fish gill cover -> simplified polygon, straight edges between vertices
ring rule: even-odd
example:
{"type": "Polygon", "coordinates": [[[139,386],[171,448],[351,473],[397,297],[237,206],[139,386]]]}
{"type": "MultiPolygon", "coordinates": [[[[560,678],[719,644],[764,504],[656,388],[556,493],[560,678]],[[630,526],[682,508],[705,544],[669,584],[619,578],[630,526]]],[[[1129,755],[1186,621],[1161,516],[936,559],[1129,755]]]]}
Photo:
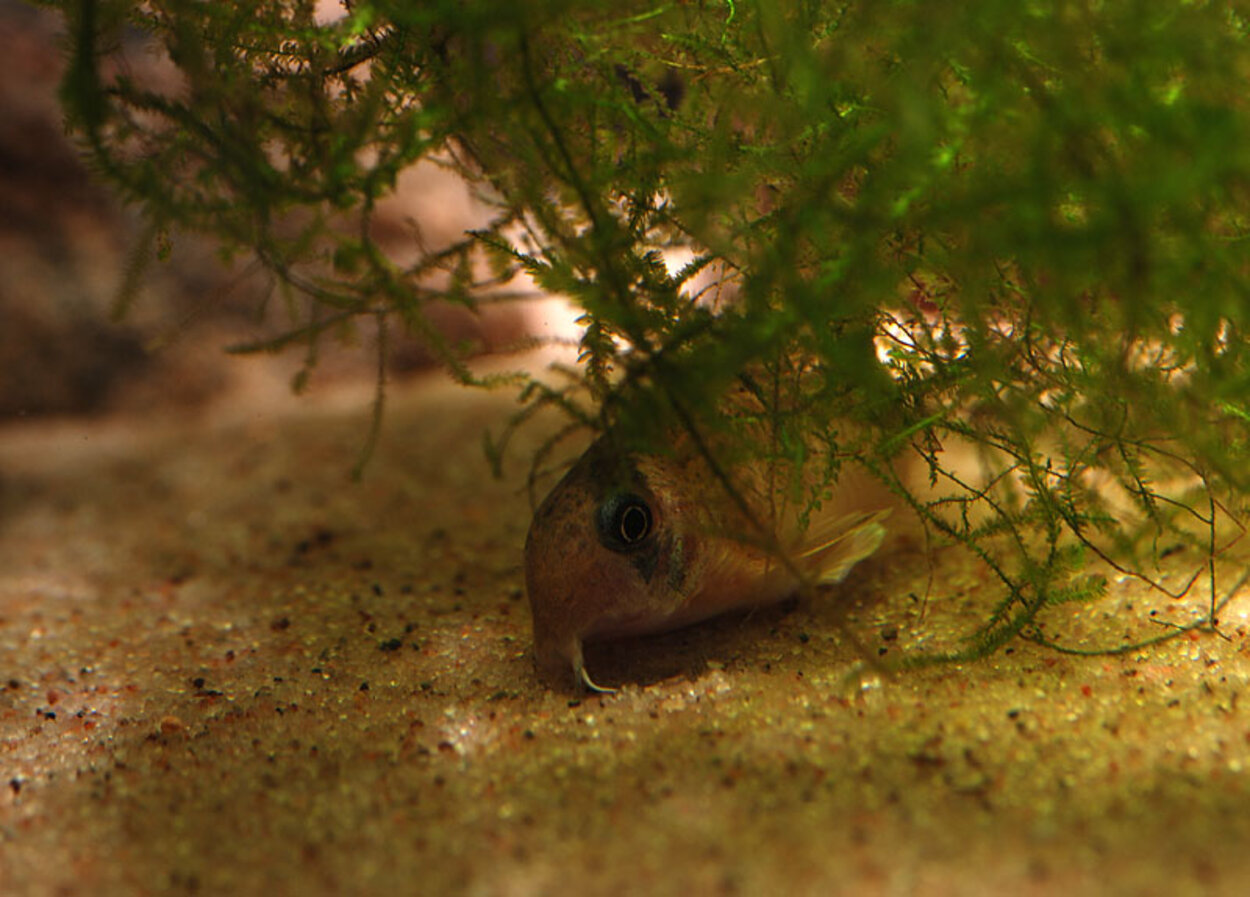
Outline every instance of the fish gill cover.
{"type": "Polygon", "coordinates": [[[1127,648],[1113,636],[1102,646],[1064,644],[1042,618],[1056,605],[1102,596],[1107,574],[1136,576],[1203,605],[1192,626],[1210,628],[1241,567],[1232,559],[1248,484],[1247,229],[1250,224],[1250,14],[1242,3],[1129,0],[918,2],[565,2],[546,0],[316,3],[62,0],[70,62],[62,93],[70,123],[96,170],[139,206],[151,225],[122,292],[123,305],[149,260],[180,232],[208,233],[229,253],[252,255],[271,275],[288,324],[243,351],[307,348],[363,318],[420,334],[462,382],[518,388],[525,412],[552,405],[631,450],[655,451],[678,428],[718,472],[745,458],[774,464],[776,496],[805,510],[817,508],[847,466],[866,468],[909,503],[934,541],[965,545],[993,576],[999,597],[956,656],[980,656],[1019,636],[1073,650],[1127,648]],[[569,378],[478,377],[427,318],[432,302],[500,302],[518,271],[583,309],[580,364],[569,378]],[[489,222],[447,246],[416,245],[400,260],[380,243],[371,221],[403,172],[424,159],[449,167],[470,183],[492,211],[489,222]],[[926,467],[933,490],[915,490],[896,473],[905,458],[926,467]],[[1164,580],[1160,557],[1187,545],[1188,573],[1164,580]],[[977,460],[972,474],[950,461],[955,445],[977,460]]]}

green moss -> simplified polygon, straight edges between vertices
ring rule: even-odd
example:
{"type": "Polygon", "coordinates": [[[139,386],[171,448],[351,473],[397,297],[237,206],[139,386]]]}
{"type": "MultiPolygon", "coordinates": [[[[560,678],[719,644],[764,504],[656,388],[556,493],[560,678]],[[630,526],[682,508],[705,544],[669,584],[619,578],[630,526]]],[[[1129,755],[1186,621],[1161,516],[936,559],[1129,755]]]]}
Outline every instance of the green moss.
{"type": "Polygon", "coordinates": [[[1036,628],[1049,608],[1102,594],[1089,562],[1149,579],[1159,550],[1184,543],[1205,559],[1182,592],[1207,601],[1203,626],[1215,626],[1224,551],[1237,535],[1246,486],[1247,286],[1243,244],[1250,205],[1250,120],[1242,87],[1250,73],[1245,18],[1222,3],[811,3],[351,3],[337,22],[318,22],[311,3],[65,2],[72,58],[63,93],[71,121],[96,166],[151,216],[154,242],[172,229],[208,232],[230,250],[253,253],[287,287],[308,298],[289,329],[249,350],[308,344],[360,314],[394,321],[424,337],[460,380],[479,382],[424,316],[435,298],[472,304],[476,288],[521,270],[584,307],[583,379],[563,386],[522,382],[528,407],[561,406],[575,423],[608,429],[643,450],[673,427],[740,437],[716,440],[789,467],[785,489],[808,483],[813,506],[845,463],[864,464],[906,497],[936,536],[974,551],[1000,583],[1002,599],[969,645],[979,655],[1020,634],[1053,643],[1036,628]],[[431,157],[452,165],[490,200],[496,216],[478,232],[402,267],[370,236],[369,219],[404,169],[431,157]],[[110,62],[133,30],[168,54],[184,83],[174,90],[110,62]],[[915,455],[950,494],[940,499],[908,489],[890,463],[915,455]],[[984,459],[975,481],[948,466],[943,447],[969,445],[984,459]],[[672,245],[695,249],[697,261],[671,274],[659,253],[672,245]],[[427,275],[442,270],[450,286],[431,291],[427,275]]]}

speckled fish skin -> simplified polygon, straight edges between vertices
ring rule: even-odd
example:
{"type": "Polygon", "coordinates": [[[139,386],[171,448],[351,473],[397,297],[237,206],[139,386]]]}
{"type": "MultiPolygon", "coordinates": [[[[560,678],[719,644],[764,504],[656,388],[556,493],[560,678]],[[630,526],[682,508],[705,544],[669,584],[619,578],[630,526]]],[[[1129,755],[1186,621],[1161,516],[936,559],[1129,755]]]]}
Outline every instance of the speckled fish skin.
{"type": "MultiPolygon", "coordinates": [[[[555,487],[535,512],[525,544],[526,585],[533,618],[535,657],[540,670],[547,679],[599,691],[585,670],[582,645],[587,641],[671,630],[737,608],[775,603],[793,593],[800,583],[793,570],[748,536],[759,529],[730,498],[701,459],[693,455],[615,457],[602,440],[591,447],[555,487]]],[[[817,581],[834,582],[843,578],[854,564],[877,549],[884,537],[883,514],[861,513],[838,519],[808,540],[783,545],[795,565],[817,581]]]]}

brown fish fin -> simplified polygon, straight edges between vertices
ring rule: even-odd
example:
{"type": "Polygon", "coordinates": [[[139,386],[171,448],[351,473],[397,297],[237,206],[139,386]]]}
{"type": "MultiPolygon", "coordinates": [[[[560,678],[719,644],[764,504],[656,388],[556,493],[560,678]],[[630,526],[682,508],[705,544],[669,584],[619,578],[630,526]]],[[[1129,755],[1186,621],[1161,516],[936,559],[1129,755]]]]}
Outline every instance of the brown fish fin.
{"type": "Polygon", "coordinates": [[[823,525],[807,534],[806,545],[796,556],[796,560],[811,569],[821,584],[832,584],[842,581],[857,563],[875,552],[884,540],[886,530],[882,522],[891,512],[887,509],[871,513],[858,514],[840,518],[823,525]]]}

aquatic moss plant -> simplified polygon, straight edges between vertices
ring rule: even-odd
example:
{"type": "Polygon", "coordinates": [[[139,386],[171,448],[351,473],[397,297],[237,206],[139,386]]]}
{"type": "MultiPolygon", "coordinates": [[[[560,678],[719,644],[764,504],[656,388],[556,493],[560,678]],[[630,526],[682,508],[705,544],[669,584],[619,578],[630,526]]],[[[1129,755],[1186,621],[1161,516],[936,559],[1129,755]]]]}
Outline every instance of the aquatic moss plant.
{"type": "Polygon", "coordinates": [[[63,0],[70,60],[62,94],[71,124],[96,169],[142,208],[152,227],[137,262],[178,232],[203,232],[262,263],[288,301],[290,326],[240,352],[307,346],[360,317],[419,333],[462,382],[481,382],[427,319],[430,302],[478,303],[520,271],[584,308],[581,365],[569,381],[514,379],[527,410],[552,405],[633,448],[654,447],[673,426],[689,430],[722,471],[724,451],[776,462],[782,498],[816,507],[845,464],[864,465],[911,501],[935,538],[967,546],[994,575],[1002,596],[960,656],[985,654],[1017,635],[1065,648],[1042,628],[1049,608],[1102,595],[1106,570],[1142,578],[1175,596],[1202,595],[1206,609],[1194,625],[1216,627],[1224,557],[1241,532],[1250,408],[1246,239],[1250,218],[1250,48],[1244,3],[1137,0],[915,2],[563,2],[559,0],[350,2],[322,17],[312,2],[197,3],[190,0],[63,0]],[[451,167],[480,191],[494,217],[476,232],[398,263],[378,242],[371,221],[401,173],[423,159],[451,167]],[[909,492],[891,462],[909,454],[927,465],[943,497],[909,492]],[[1159,558],[1185,545],[1194,575],[1178,583],[1158,577],[1159,558]],[[975,478],[947,462],[953,444],[980,457],[975,478]]]}

